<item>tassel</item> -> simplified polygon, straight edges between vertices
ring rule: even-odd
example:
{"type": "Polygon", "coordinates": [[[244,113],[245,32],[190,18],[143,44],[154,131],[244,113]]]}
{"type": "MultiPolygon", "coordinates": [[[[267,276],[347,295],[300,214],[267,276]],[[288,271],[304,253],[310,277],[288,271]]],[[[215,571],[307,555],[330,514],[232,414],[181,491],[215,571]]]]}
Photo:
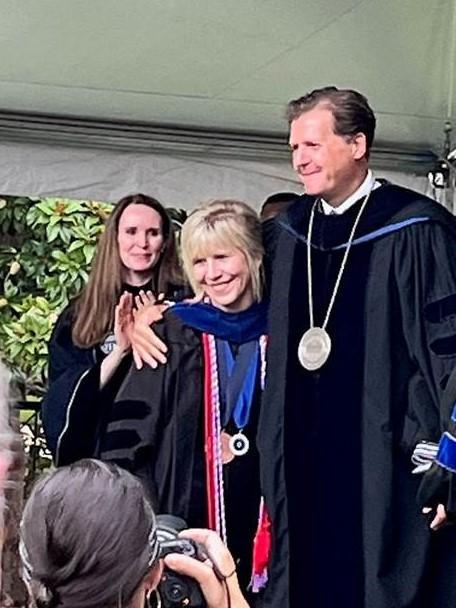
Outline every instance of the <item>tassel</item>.
{"type": "Polygon", "coordinates": [[[264,500],[262,497],[260,505],[260,509],[258,525],[253,544],[253,561],[252,574],[249,588],[253,593],[257,593],[266,586],[268,579],[268,566],[270,558],[271,548],[271,521],[264,504],[264,500]]]}

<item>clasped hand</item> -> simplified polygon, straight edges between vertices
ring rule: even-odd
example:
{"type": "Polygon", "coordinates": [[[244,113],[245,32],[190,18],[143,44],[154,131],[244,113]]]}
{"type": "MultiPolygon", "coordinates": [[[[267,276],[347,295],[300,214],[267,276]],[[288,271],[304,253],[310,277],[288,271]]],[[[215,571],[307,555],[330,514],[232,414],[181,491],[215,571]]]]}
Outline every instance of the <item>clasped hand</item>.
{"type": "Polygon", "coordinates": [[[141,369],[144,361],[155,369],[158,363],[166,363],[166,356],[167,348],[163,341],[149,328],[152,324],[160,320],[169,304],[163,303],[163,293],[156,298],[151,291],[141,291],[134,299],[131,293],[123,293],[115,310],[114,332],[118,348],[123,351],[132,349],[133,357],[137,368],[141,369]]]}

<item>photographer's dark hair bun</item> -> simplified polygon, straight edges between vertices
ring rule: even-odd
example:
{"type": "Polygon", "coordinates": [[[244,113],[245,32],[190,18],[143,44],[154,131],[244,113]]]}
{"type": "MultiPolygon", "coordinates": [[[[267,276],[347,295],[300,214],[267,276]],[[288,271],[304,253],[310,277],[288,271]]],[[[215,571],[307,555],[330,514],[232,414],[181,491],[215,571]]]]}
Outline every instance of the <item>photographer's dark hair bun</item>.
{"type": "Polygon", "coordinates": [[[158,547],[155,516],[146,498],[141,483],[125,470],[113,465],[94,460],[83,460],[69,466],[56,469],[38,482],[25,506],[21,526],[21,554],[24,580],[33,599],[38,608],[96,608],[121,605],[126,606],[146,574],[157,561],[158,547]]]}

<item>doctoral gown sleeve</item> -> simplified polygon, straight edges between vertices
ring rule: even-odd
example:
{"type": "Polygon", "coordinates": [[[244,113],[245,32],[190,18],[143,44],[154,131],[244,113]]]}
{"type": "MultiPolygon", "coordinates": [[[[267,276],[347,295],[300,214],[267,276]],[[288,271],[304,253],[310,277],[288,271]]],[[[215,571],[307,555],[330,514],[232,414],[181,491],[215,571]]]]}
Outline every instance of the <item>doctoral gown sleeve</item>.
{"type": "MultiPolygon", "coordinates": [[[[397,292],[402,312],[404,334],[411,357],[416,362],[416,373],[410,385],[416,391],[411,393],[410,399],[416,398],[415,409],[416,416],[438,416],[441,430],[445,433],[454,431],[453,406],[456,399],[456,384],[450,381],[452,373],[456,366],[456,232],[453,219],[450,215],[444,222],[431,221],[404,231],[397,240],[396,259],[397,292]],[[427,400],[426,411],[423,406],[427,400]]],[[[417,499],[423,506],[432,498],[443,502],[449,510],[455,510],[456,498],[453,477],[456,467],[456,457],[453,471],[444,468],[436,461],[424,476],[417,499]]]]}
{"type": "Polygon", "coordinates": [[[116,463],[142,479],[153,505],[157,504],[157,488],[155,482],[153,467],[157,442],[165,414],[164,410],[166,403],[166,386],[168,374],[168,365],[161,365],[156,369],[146,366],[139,370],[132,364],[114,401],[104,435],[101,442],[100,459],[116,463]]]}
{"type": "Polygon", "coordinates": [[[454,516],[456,512],[456,369],[454,369],[447,383],[442,400],[444,416],[442,422],[443,431],[439,444],[437,455],[431,469],[425,475],[419,491],[418,499],[421,506],[435,507],[440,503],[445,505],[446,511],[454,516]]]}
{"type": "MultiPolygon", "coordinates": [[[[176,418],[188,418],[187,426],[195,426],[194,420],[190,425],[189,416],[194,416],[193,397],[189,394],[190,384],[195,378],[194,369],[201,368],[199,342],[193,331],[185,327],[169,311],[163,320],[153,327],[156,332],[168,346],[168,362],[154,369],[145,365],[140,371],[132,364],[114,401],[101,445],[100,459],[114,462],[140,478],[148,493],[153,505],[157,508],[163,504],[163,495],[167,493],[162,487],[168,465],[176,470],[170,475],[176,481],[181,475],[183,467],[175,462],[173,454],[177,451],[185,451],[186,438],[179,438],[177,428],[184,425],[176,424],[176,418]],[[179,443],[181,450],[176,450],[175,442],[179,443]],[[160,479],[156,477],[156,469],[161,469],[158,475],[160,479]]],[[[192,460],[193,454],[186,452],[183,457],[188,461],[192,460]]],[[[194,392],[198,395],[198,387],[194,386],[194,392]]],[[[190,442],[190,451],[195,446],[190,442]]]]}
{"type": "Polygon", "coordinates": [[[95,438],[100,414],[99,384],[100,368],[95,359],[94,349],[85,349],[75,346],[72,339],[72,312],[67,308],[60,316],[53,331],[49,345],[49,388],[42,405],[42,421],[47,444],[57,465],[64,465],[83,457],[93,456],[95,438]]]}

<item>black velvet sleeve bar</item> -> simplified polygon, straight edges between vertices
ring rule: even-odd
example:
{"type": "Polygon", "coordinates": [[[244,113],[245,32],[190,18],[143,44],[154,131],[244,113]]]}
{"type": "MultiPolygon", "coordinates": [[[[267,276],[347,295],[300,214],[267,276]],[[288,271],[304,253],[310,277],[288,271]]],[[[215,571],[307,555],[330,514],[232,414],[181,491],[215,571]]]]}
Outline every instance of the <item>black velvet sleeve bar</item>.
{"type": "Polygon", "coordinates": [[[140,370],[131,366],[114,401],[100,445],[100,456],[102,460],[112,461],[128,470],[141,479],[157,512],[172,513],[186,519],[188,515],[196,458],[203,458],[202,447],[197,448],[197,436],[202,400],[203,373],[201,348],[199,336],[195,331],[183,325],[180,320],[173,316],[171,309],[155,327],[157,333],[168,346],[168,363],[155,369],[145,366],[140,370]]]}

